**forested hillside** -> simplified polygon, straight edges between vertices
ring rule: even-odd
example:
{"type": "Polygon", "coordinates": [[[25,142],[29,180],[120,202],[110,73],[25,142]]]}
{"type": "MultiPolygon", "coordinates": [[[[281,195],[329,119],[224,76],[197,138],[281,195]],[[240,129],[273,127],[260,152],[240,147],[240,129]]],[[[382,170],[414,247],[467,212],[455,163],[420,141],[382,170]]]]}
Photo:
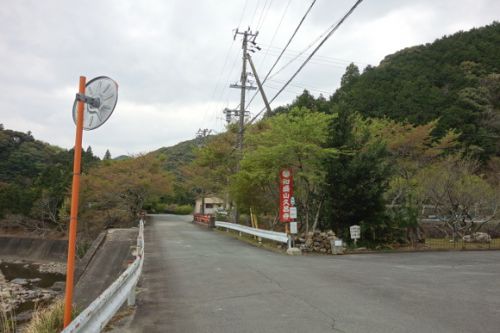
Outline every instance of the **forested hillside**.
{"type": "MultiPolygon", "coordinates": [[[[73,150],[66,150],[35,139],[31,134],[5,129],[0,125],[0,219],[8,215],[17,217],[8,221],[17,225],[24,225],[34,227],[43,226],[45,222],[57,225],[59,221],[58,216],[58,211],[64,200],[71,181],[72,173],[73,150]],[[24,221],[27,217],[30,221],[24,221]]],[[[83,168],[84,172],[100,160],[92,154],[92,150],[89,146],[82,154],[83,168]]]]}
{"type": "MultiPolygon", "coordinates": [[[[43,233],[55,230],[65,231],[69,222],[70,194],[74,152],[36,140],[31,134],[5,129],[0,125],[0,229],[35,231],[43,233]]],[[[126,225],[135,221],[138,213],[149,202],[156,202],[160,196],[172,196],[173,178],[164,168],[165,158],[157,155],[128,157],[115,160],[109,158],[109,152],[103,161],[92,154],[92,150],[89,146],[82,154],[82,168],[79,219],[80,242],[88,242],[98,233],[105,228],[113,226],[126,225]]]]}
{"type": "Polygon", "coordinates": [[[361,75],[358,69],[351,64],[343,79],[342,86],[331,98],[332,105],[349,109],[370,117],[387,117],[399,121],[407,121],[413,124],[420,125],[435,119],[439,120],[433,136],[441,136],[449,129],[457,129],[460,133],[460,138],[471,152],[478,154],[483,159],[500,153],[500,23],[496,22],[488,26],[447,36],[428,44],[407,48],[388,56],[376,67],[366,67],[361,75]]]}

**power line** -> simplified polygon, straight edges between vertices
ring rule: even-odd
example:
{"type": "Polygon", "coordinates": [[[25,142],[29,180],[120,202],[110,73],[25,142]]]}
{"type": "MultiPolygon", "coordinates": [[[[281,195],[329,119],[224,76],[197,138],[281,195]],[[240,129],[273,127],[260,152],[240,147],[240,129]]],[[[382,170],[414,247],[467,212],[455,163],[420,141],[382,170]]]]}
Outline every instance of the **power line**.
{"type": "MultiPolygon", "coordinates": [[[[291,1],[292,0],[288,0],[288,2],[286,6],[285,7],[279,22],[278,23],[277,27],[276,27],[271,40],[270,44],[272,44],[273,43],[278,32],[280,28],[287,11],[290,5],[291,1]]],[[[261,68],[263,63],[267,57],[269,50],[267,50],[259,65],[259,68],[261,68]]]]}
{"type": "Polygon", "coordinates": [[[266,0],[266,3],[265,3],[259,19],[256,27],[256,31],[259,31],[263,24],[266,18],[270,8],[272,4],[272,0],[269,0],[269,5],[267,0],[266,0]]]}
{"type": "MultiPolygon", "coordinates": [[[[285,84],[275,95],[268,103],[272,103],[281,93],[291,82],[300,72],[321,47],[331,36],[343,23],[352,13],[363,0],[357,0],[353,6],[350,9],[334,27],[323,39],[312,52],[296,71],[292,76],[285,84]]],[[[260,114],[266,110],[264,107],[256,116],[250,120],[249,124],[251,124],[260,114]]]]}
{"type": "MultiPolygon", "coordinates": [[[[224,63],[222,69],[219,74],[216,84],[212,93],[212,100],[215,100],[215,98],[219,85],[227,66],[230,54],[235,42],[234,38],[233,40],[229,47],[225,57],[224,63]]],[[[238,26],[240,26],[244,16],[248,4],[248,0],[246,0],[242,10],[238,24],[238,26]]],[[[233,70],[236,63],[236,61],[234,61],[231,69],[227,76],[226,80],[227,82],[230,75],[233,70]]],[[[222,96],[225,90],[223,85],[219,98],[222,98],[222,96]]],[[[203,121],[207,120],[206,119],[206,110],[203,117],[203,121]]],[[[216,120],[215,126],[217,126],[217,122],[216,120]]]]}
{"type": "MultiPolygon", "coordinates": [[[[362,65],[368,65],[369,63],[364,62],[356,60],[352,60],[327,56],[325,55],[315,55],[314,60],[322,60],[332,62],[336,62],[340,64],[347,64],[354,63],[362,65]]],[[[266,44],[259,44],[263,50],[269,49],[272,55],[278,55],[278,51],[282,48],[273,46],[266,44]]],[[[283,56],[291,58],[303,53],[303,51],[296,50],[292,49],[287,49],[283,56]]]]}
{"type": "Polygon", "coordinates": [[[313,0],[306,12],[301,19],[299,23],[295,29],[292,35],[283,49],[273,65],[269,70],[264,79],[263,82],[265,82],[269,75],[275,67],[290,44],[294,38],[306,18],[316,2],[316,0],[313,0]]]}
{"type": "Polygon", "coordinates": [[[257,12],[260,4],[260,0],[258,0],[253,14],[252,17],[252,19],[250,21],[250,26],[253,26],[254,19],[257,12]]]}
{"type": "MultiPolygon", "coordinates": [[[[264,84],[272,71],[280,60],[282,56],[294,38],[300,28],[302,24],[314,5],[316,1],[317,0],[313,0],[306,12],[301,19],[287,43],[283,49],[281,53],[275,61],[274,63],[268,71],[262,82],[264,84]]],[[[258,93],[256,92],[252,97],[248,103],[247,106],[247,109],[258,93]]],[[[286,13],[286,10],[290,4],[290,0],[285,10],[286,13]]],[[[269,49],[268,49],[266,53],[266,57],[268,55],[269,49]]],[[[280,24],[281,26],[281,20],[280,22],[279,26],[280,24]]],[[[283,21],[283,16],[282,19],[283,21]]],[[[273,39],[274,41],[274,36],[273,39]]]]}

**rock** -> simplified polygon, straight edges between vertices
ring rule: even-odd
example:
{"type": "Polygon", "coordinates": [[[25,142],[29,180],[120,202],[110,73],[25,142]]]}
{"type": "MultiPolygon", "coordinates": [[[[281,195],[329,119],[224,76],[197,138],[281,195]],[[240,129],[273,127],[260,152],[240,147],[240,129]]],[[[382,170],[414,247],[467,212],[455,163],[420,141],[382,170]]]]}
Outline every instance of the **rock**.
{"type": "Polygon", "coordinates": [[[64,291],[65,289],[65,282],[63,281],[57,281],[52,285],[50,289],[54,290],[55,291],[64,291]]]}
{"type": "Polygon", "coordinates": [[[287,249],[287,254],[290,255],[297,256],[302,254],[301,250],[300,249],[295,247],[292,247],[287,249]]]}
{"type": "Polygon", "coordinates": [[[320,251],[320,253],[325,253],[328,251],[324,248],[321,248],[320,251]]]}
{"type": "Polygon", "coordinates": [[[467,235],[463,236],[463,241],[469,243],[475,242],[476,243],[487,243],[491,242],[491,236],[488,234],[484,232],[476,232],[471,235],[467,235]]]}
{"type": "Polygon", "coordinates": [[[32,278],[34,279],[30,279],[28,280],[32,283],[37,283],[41,281],[41,278],[32,278]]]}
{"type": "Polygon", "coordinates": [[[17,284],[23,286],[28,284],[29,283],[28,280],[20,278],[17,278],[10,281],[10,282],[14,284],[17,284]]]}
{"type": "Polygon", "coordinates": [[[491,242],[491,236],[488,234],[484,232],[477,232],[473,234],[473,239],[474,237],[475,242],[483,243],[487,243],[491,242]]]}

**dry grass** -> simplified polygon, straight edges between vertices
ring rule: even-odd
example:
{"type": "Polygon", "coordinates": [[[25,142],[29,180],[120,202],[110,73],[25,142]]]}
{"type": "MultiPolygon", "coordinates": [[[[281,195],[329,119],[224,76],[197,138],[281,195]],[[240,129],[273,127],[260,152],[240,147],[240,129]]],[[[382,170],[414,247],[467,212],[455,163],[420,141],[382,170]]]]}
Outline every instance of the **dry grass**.
{"type": "MultiPolygon", "coordinates": [[[[63,328],[64,304],[64,299],[57,299],[54,303],[47,307],[35,310],[32,318],[28,325],[24,328],[23,333],[56,333],[60,332],[63,328]]],[[[77,316],[76,310],[73,310],[72,316],[73,318],[77,316]]]]}
{"type": "Polygon", "coordinates": [[[6,310],[1,304],[5,304],[3,296],[0,293],[0,332],[9,333],[15,333],[16,331],[16,327],[15,314],[14,310],[6,310]]]}

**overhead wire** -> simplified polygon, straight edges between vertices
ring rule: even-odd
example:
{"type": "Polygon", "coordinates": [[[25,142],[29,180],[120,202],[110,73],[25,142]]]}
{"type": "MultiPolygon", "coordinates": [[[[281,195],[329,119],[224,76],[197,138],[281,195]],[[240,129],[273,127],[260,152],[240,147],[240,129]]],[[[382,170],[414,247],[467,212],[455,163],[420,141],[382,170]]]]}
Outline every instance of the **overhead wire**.
{"type": "MultiPolygon", "coordinates": [[[[269,104],[273,102],[281,93],[291,82],[301,71],[316,53],[333,34],[343,23],[354,11],[363,0],[357,0],[354,4],[345,15],[341,18],[316,47],[301,65],[290,78],[276,94],[269,100],[269,104]]],[[[250,124],[261,114],[267,109],[263,108],[260,112],[247,123],[250,124]]]]}
{"type": "MultiPolygon", "coordinates": [[[[235,43],[235,39],[234,38],[229,47],[225,57],[224,63],[219,75],[215,86],[212,95],[212,101],[215,98],[219,85],[228,63],[230,53],[235,43]]],[[[238,22],[238,27],[240,26],[247,8],[248,4],[248,0],[246,0],[238,22]]],[[[234,69],[238,57],[236,57],[226,78],[227,84],[229,84],[229,78],[234,69]]],[[[219,94],[217,99],[221,99],[224,93],[224,89],[223,87],[220,94],[219,94]]],[[[217,120],[218,120],[217,116],[215,117],[215,126],[219,125],[217,120]]],[[[205,122],[206,111],[203,118],[203,122],[205,122]]],[[[217,106],[215,113],[216,115],[219,109],[217,106]]]]}
{"type": "MultiPolygon", "coordinates": [[[[270,74],[275,67],[278,63],[297,33],[317,0],[313,0],[297,26],[286,44],[283,49],[281,53],[268,71],[263,80],[262,83],[265,83],[270,74]]],[[[247,109],[259,92],[255,92],[251,99],[249,101],[246,106],[247,109]]],[[[281,24],[282,19],[283,21],[284,14],[283,15],[278,27],[278,29],[281,24]]],[[[285,10],[285,13],[290,3],[290,1],[289,1],[285,10]]],[[[267,52],[266,53],[266,57],[269,50],[269,48],[267,52]]],[[[273,39],[274,41],[274,37],[273,35],[273,39]]],[[[271,40],[271,44],[272,46],[272,42],[271,40]]],[[[276,31],[275,34],[276,36],[276,31]]]]}
{"type": "Polygon", "coordinates": [[[266,3],[265,3],[256,27],[256,31],[260,30],[260,29],[265,21],[266,18],[268,13],[269,13],[269,8],[271,7],[272,3],[273,0],[269,0],[269,1],[266,0],[266,3]]]}
{"type": "MultiPolygon", "coordinates": [[[[280,19],[277,26],[276,27],[271,40],[270,44],[272,45],[281,26],[287,11],[290,5],[291,1],[292,0],[288,0],[287,4],[284,9],[280,19]]],[[[262,65],[266,58],[269,51],[269,48],[266,52],[259,65],[258,68],[262,67],[262,65]]]]}
{"type": "MultiPolygon", "coordinates": [[[[347,59],[332,57],[324,55],[315,55],[314,59],[321,59],[327,61],[343,63],[345,64],[354,63],[362,65],[368,65],[368,63],[361,61],[357,60],[347,59]]],[[[281,50],[281,48],[266,44],[259,44],[259,46],[261,46],[263,50],[265,50],[269,49],[271,53],[271,55],[277,55],[278,50],[281,50]]],[[[298,54],[304,52],[302,51],[291,49],[287,49],[285,53],[282,55],[285,57],[290,57],[288,58],[294,57],[298,54]]]]}

